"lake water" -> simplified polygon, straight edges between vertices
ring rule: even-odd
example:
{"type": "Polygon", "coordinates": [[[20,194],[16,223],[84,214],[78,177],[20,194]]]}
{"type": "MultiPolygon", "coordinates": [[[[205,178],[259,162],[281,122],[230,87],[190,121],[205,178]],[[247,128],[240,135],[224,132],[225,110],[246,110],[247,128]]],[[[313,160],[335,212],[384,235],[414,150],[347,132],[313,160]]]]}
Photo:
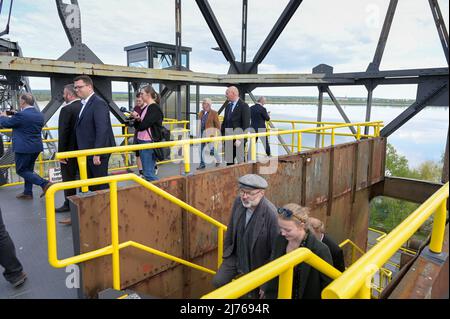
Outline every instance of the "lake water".
{"type": "MultiPolygon", "coordinates": [[[[449,127],[449,109],[445,107],[427,107],[388,138],[388,142],[392,144],[397,150],[399,154],[406,156],[411,167],[416,167],[426,160],[440,161],[445,150],[448,129],[449,127]]],[[[274,104],[266,106],[273,120],[291,120],[316,121],[317,113],[317,105],[293,105],[274,104]]],[[[372,111],[372,121],[383,121],[385,126],[402,112],[407,108],[405,107],[399,107],[373,106],[372,111]]],[[[343,106],[344,111],[352,122],[365,122],[365,106],[343,106]]],[[[334,105],[323,105],[323,121],[328,122],[343,122],[342,118],[334,105]]],[[[303,134],[303,146],[314,146],[315,142],[315,136],[303,134]]],[[[335,142],[340,143],[355,140],[351,138],[337,137],[335,142]]],[[[49,122],[49,126],[57,126],[58,112],[49,122]]],[[[284,125],[277,123],[276,127],[289,129],[288,128],[292,127],[288,124],[284,125]]],[[[128,102],[118,102],[117,105],[127,107],[128,102]]],[[[114,128],[115,134],[121,134],[121,128],[114,128]]],[[[290,143],[290,136],[285,136],[286,143],[290,143]]],[[[111,115],[112,123],[118,123],[118,121],[111,115]]],[[[219,109],[221,105],[214,104],[213,109],[219,109]]],[[[311,125],[301,125],[300,128],[304,128],[311,127],[311,125]]],[[[40,102],[41,109],[48,103],[40,102]]],[[[260,144],[258,151],[262,153],[263,151],[260,144]]],[[[191,109],[195,111],[195,104],[192,104],[191,109]]],[[[55,131],[52,136],[57,137],[57,133],[55,131]]],[[[274,137],[272,142],[277,142],[274,137]]],[[[285,153],[280,150],[279,154],[285,153]]],[[[351,131],[347,130],[342,133],[351,131]]]]}

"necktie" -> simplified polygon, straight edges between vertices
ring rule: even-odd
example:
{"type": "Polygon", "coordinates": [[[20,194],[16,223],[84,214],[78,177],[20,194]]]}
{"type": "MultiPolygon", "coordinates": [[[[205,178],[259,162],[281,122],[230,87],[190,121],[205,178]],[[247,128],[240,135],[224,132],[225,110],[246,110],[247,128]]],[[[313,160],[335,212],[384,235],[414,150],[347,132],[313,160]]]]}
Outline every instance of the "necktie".
{"type": "Polygon", "coordinates": [[[228,120],[232,119],[231,118],[231,116],[233,109],[233,104],[231,101],[228,105],[228,110],[229,108],[228,113],[228,120]]]}

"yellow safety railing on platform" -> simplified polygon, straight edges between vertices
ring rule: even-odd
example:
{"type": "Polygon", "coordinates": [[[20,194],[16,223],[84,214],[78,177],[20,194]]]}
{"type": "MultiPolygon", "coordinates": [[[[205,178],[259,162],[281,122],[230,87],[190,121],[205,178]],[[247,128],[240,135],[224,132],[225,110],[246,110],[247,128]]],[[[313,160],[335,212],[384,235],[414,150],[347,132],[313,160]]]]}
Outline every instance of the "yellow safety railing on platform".
{"type": "Polygon", "coordinates": [[[276,277],[279,276],[278,299],[290,299],[292,296],[292,290],[294,267],[303,262],[305,262],[332,279],[338,278],[342,273],[327,262],[316,255],[306,248],[299,248],[237,279],[226,285],[221,287],[202,297],[204,299],[231,299],[238,298],[251,291],[257,288],[276,277]]]}
{"type": "Polygon", "coordinates": [[[433,226],[429,248],[430,252],[440,254],[442,251],[447,213],[447,202],[449,195],[449,183],[448,182],[420,206],[399,225],[344,272],[340,277],[325,288],[322,293],[322,298],[341,299],[358,298],[365,299],[369,299],[371,295],[371,281],[373,276],[402,246],[423,224],[430,216],[434,214],[433,226]]]}
{"type": "MultiPolygon", "coordinates": [[[[302,139],[301,137],[302,133],[331,131],[332,136],[331,145],[335,145],[335,138],[336,130],[350,126],[355,126],[359,128],[364,127],[374,127],[375,137],[379,135],[381,122],[371,122],[357,123],[333,125],[316,128],[312,128],[297,130],[275,131],[260,133],[232,135],[208,138],[202,138],[187,140],[183,140],[144,144],[94,149],[82,150],[70,152],[64,152],[55,154],[57,159],[77,158],[81,180],[87,179],[87,157],[90,156],[108,154],[130,152],[138,150],[172,147],[180,147],[183,151],[183,158],[186,174],[190,172],[190,146],[195,144],[220,142],[243,139],[249,139],[251,142],[251,160],[256,162],[256,137],[271,136],[290,134],[296,134],[298,137],[298,149],[302,150],[302,139]]],[[[81,190],[86,193],[87,187],[85,187],[81,190]]]]}
{"type": "Polygon", "coordinates": [[[133,241],[128,241],[120,244],[119,235],[118,212],[118,182],[133,181],[141,185],[174,204],[199,217],[218,228],[218,268],[222,261],[223,252],[224,234],[227,227],[214,219],[182,201],[147,181],[133,174],[118,175],[92,179],[54,184],[47,190],[46,195],[47,230],[49,263],[54,267],[60,268],[94,259],[100,257],[110,255],[112,256],[113,288],[117,290],[121,290],[120,279],[120,265],[119,258],[120,250],[127,247],[133,247],[179,263],[192,268],[211,274],[215,274],[215,271],[168,254],[133,241]],[[58,191],[82,187],[86,187],[101,184],[109,184],[110,190],[110,207],[111,229],[111,245],[86,253],[61,260],[58,259],[57,246],[55,203],[55,193],[58,191]]]}
{"type": "MultiPolygon", "coordinates": [[[[183,139],[189,137],[190,131],[186,128],[190,121],[179,121],[175,119],[169,119],[165,118],[163,124],[164,125],[170,128],[172,135],[181,135],[183,139]],[[175,128],[175,126],[180,126],[180,128],[175,128]]],[[[131,161],[130,155],[134,153],[130,152],[124,152],[122,153],[115,153],[115,155],[124,156],[124,166],[109,168],[109,172],[137,168],[137,165],[130,165],[131,161]]],[[[47,178],[46,164],[59,163],[59,160],[45,160],[42,152],[36,162],[41,177],[47,178]]],[[[124,124],[113,124],[112,127],[118,128],[122,128],[125,133],[113,136],[116,138],[124,138],[124,146],[130,145],[128,139],[134,136],[134,134],[129,134],[128,131],[129,127],[124,124]]],[[[0,186],[0,188],[14,186],[23,184],[23,182],[12,182],[0,186]]],[[[9,164],[5,165],[0,165],[0,169],[10,169],[15,167],[15,164],[9,164]]],[[[43,139],[42,143],[53,143],[58,142],[58,139],[43,139]]],[[[45,127],[42,131],[57,131],[59,127],[45,127]]],[[[166,164],[176,162],[178,161],[174,159],[160,162],[157,164],[166,164]]],[[[0,133],[11,133],[13,129],[0,129],[0,133]]],[[[13,142],[4,142],[4,146],[11,146],[13,142]]]]}

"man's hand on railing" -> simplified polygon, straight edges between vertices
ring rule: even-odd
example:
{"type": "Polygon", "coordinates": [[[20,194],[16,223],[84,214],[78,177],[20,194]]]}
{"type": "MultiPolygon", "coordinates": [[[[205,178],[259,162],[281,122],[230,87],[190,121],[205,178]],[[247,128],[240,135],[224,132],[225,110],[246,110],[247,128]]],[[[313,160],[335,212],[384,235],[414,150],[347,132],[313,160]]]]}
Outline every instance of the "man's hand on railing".
{"type": "Polygon", "coordinates": [[[67,159],[61,159],[58,161],[62,164],[67,164],[67,159]]]}

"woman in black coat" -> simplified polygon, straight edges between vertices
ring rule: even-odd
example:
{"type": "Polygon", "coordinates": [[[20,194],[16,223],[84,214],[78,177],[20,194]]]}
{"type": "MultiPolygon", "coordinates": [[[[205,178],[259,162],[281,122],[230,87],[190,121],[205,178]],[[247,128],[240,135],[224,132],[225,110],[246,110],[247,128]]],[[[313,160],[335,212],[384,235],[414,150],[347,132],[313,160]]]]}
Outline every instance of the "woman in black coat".
{"type": "MultiPolygon", "coordinates": [[[[294,204],[288,204],[278,210],[278,221],[280,229],[280,233],[275,242],[271,260],[274,260],[298,248],[302,247],[307,248],[324,260],[332,265],[332,258],[328,247],[317,239],[309,230],[308,225],[308,220],[309,208],[294,204]]],[[[331,282],[331,279],[306,263],[304,262],[294,268],[292,299],[320,299],[322,290],[331,282]]],[[[264,286],[265,298],[277,298],[279,277],[276,277],[264,286]]]]}
{"type": "MultiPolygon", "coordinates": [[[[136,140],[138,144],[143,144],[157,142],[161,140],[161,128],[163,120],[163,114],[159,105],[159,94],[149,85],[142,88],[141,93],[142,98],[146,106],[142,107],[141,114],[133,111],[132,116],[135,118],[136,140]]],[[[142,164],[143,174],[146,180],[151,181],[159,180],[155,173],[156,155],[155,157],[154,149],[146,149],[144,150],[140,150],[140,156],[142,164]]]]}

